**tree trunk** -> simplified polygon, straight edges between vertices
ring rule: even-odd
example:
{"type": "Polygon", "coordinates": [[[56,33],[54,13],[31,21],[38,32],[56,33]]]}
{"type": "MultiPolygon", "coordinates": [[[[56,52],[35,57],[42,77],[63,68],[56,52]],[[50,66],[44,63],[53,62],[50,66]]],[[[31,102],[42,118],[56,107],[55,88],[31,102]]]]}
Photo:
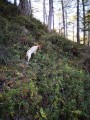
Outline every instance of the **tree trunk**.
{"type": "Polygon", "coordinates": [[[45,25],[45,19],[46,17],[45,18],[46,14],[46,9],[45,4],[45,0],[43,0],[43,22],[45,25]]]}
{"type": "Polygon", "coordinates": [[[89,17],[88,18],[88,46],[90,46],[90,28],[89,17]]]}
{"type": "Polygon", "coordinates": [[[17,5],[17,0],[14,0],[14,5],[17,5]]]}
{"type": "Polygon", "coordinates": [[[49,10],[48,23],[48,29],[50,33],[51,31],[51,29],[53,17],[53,0],[49,0],[49,10]]]}
{"type": "Polygon", "coordinates": [[[64,9],[64,5],[63,0],[61,0],[62,9],[62,13],[63,23],[64,35],[65,38],[65,18],[64,11],[65,13],[64,9]]]}
{"type": "Polygon", "coordinates": [[[88,31],[88,46],[90,46],[90,31],[88,31]]]}
{"type": "Polygon", "coordinates": [[[28,0],[20,0],[19,7],[20,13],[23,15],[31,15],[31,7],[30,9],[31,5],[31,1],[29,0],[29,3],[28,0]]]}
{"type": "Polygon", "coordinates": [[[84,46],[85,44],[85,38],[86,34],[85,27],[85,5],[84,0],[82,0],[83,12],[83,36],[84,46]]]}
{"type": "Polygon", "coordinates": [[[29,0],[29,6],[28,4],[29,9],[28,7],[29,11],[29,15],[32,15],[32,11],[31,4],[31,0],[29,0]]]}
{"type": "Polygon", "coordinates": [[[73,24],[73,43],[74,41],[74,22],[73,24]]]}
{"type": "Polygon", "coordinates": [[[66,26],[65,24],[66,28],[65,30],[66,30],[65,34],[67,39],[68,37],[68,33],[67,28],[68,30],[67,25],[68,25],[67,22],[67,11],[65,11],[66,15],[66,26]]]}
{"type": "Polygon", "coordinates": [[[53,31],[54,29],[54,9],[53,11],[53,31]]]}
{"type": "Polygon", "coordinates": [[[79,0],[77,0],[77,43],[80,44],[80,40],[79,31],[79,0]]]}
{"type": "Polygon", "coordinates": [[[60,17],[59,19],[59,35],[60,33],[60,17]]]}

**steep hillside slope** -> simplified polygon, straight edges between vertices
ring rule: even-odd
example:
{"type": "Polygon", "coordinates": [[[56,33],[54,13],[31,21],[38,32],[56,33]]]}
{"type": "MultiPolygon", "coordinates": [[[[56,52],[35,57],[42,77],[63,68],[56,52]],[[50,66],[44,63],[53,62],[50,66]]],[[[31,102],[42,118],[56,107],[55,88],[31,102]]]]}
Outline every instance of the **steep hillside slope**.
{"type": "Polygon", "coordinates": [[[12,15],[8,17],[1,15],[0,18],[0,74],[1,72],[0,79],[0,119],[5,120],[18,120],[16,119],[23,120],[75,120],[90,120],[89,112],[90,114],[90,74],[85,71],[80,61],[83,59],[83,55],[81,53],[83,46],[79,46],[75,43],[68,40],[55,33],[48,33],[47,27],[43,25],[39,21],[34,18],[21,16],[12,17],[12,15]],[[25,62],[25,54],[28,48],[35,44],[35,41],[42,45],[42,49],[37,51],[37,54],[33,56],[28,65],[25,62]]]}

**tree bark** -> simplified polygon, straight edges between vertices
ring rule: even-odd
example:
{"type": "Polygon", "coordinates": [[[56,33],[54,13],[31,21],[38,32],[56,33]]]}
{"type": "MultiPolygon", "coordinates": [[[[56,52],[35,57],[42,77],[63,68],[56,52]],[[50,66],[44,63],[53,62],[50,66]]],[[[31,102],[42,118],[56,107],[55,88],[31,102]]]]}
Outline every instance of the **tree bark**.
{"type": "Polygon", "coordinates": [[[82,0],[83,12],[83,36],[84,46],[85,44],[85,38],[86,34],[85,27],[85,5],[84,0],[82,0]]]}
{"type": "Polygon", "coordinates": [[[53,31],[54,29],[54,8],[53,10],[53,31]]]}
{"type": "Polygon", "coordinates": [[[14,0],[14,5],[17,5],[17,0],[14,0]]]}
{"type": "Polygon", "coordinates": [[[66,15],[66,23],[65,21],[66,25],[65,24],[66,29],[64,30],[66,30],[65,35],[67,39],[68,37],[68,32],[67,28],[68,30],[67,25],[68,25],[67,22],[67,11],[65,11],[66,15]]]}
{"type": "Polygon", "coordinates": [[[31,0],[29,0],[29,6],[28,4],[29,9],[28,7],[29,11],[29,15],[32,15],[32,11],[31,4],[31,0]]]}
{"type": "Polygon", "coordinates": [[[74,22],[73,24],[73,43],[74,41],[74,22]]]}
{"type": "Polygon", "coordinates": [[[32,11],[31,13],[31,1],[29,0],[29,3],[28,0],[20,0],[19,7],[20,13],[23,15],[31,15],[32,11]]]}
{"type": "Polygon", "coordinates": [[[51,29],[53,17],[53,0],[49,0],[49,10],[48,23],[48,29],[50,33],[51,31],[51,29]]]}
{"type": "Polygon", "coordinates": [[[45,1],[46,0],[43,0],[43,22],[45,25],[45,20],[46,12],[45,1]]]}
{"type": "Polygon", "coordinates": [[[90,46],[90,27],[89,16],[88,19],[88,46],[90,46]]]}
{"type": "Polygon", "coordinates": [[[79,29],[79,0],[77,0],[77,43],[80,44],[80,40],[79,29]]]}
{"type": "Polygon", "coordinates": [[[63,23],[64,35],[65,38],[65,17],[64,13],[65,13],[64,9],[64,5],[63,0],[61,0],[62,9],[62,13],[63,23]]]}
{"type": "Polygon", "coordinates": [[[90,46],[90,31],[88,31],[88,46],[90,46]]]}

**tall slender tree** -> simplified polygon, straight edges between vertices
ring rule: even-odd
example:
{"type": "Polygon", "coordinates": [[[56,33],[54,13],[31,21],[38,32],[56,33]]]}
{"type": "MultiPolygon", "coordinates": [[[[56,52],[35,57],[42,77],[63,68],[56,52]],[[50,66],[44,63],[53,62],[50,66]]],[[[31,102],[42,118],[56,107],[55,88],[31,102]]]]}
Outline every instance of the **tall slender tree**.
{"type": "Polygon", "coordinates": [[[60,27],[61,29],[60,20],[60,15],[59,17],[59,21],[58,25],[59,29],[59,35],[60,33],[60,27]]]}
{"type": "Polygon", "coordinates": [[[85,0],[82,0],[83,12],[83,36],[84,46],[85,44],[85,38],[86,34],[85,27],[85,0]]]}
{"type": "Polygon", "coordinates": [[[53,31],[54,29],[54,7],[53,9],[53,31]]]}
{"type": "Polygon", "coordinates": [[[46,16],[46,9],[45,4],[45,0],[43,0],[43,22],[45,25],[46,20],[45,22],[46,16]]]}
{"type": "Polygon", "coordinates": [[[65,11],[66,16],[66,20],[65,24],[66,22],[65,28],[66,26],[65,31],[66,29],[65,34],[68,39],[68,32],[67,28],[68,30],[67,25],[68,27],[67,18],[67,11],[65,11]]]}
{"type": "Polygon", "coordinates": [[[62,13],[63,23],[64,35],[65,38],[65,13],[64,8],[64,4],[63,0],[61,0],[62,9],[62,13]]]}
{"type": "Polygon", "coordinates": [[[88,23],[88,46],[90,46],[90,25],[88,23]]]}
{"type": "Polygon", "coordinates": [[[28,7],[29,11],[29,15],[32,15],[32,9],[31,4],[31,0],[29,0],[29,6],[28,4],[29,9],[28,7]]]}
{"type": "Polygon", "coordinates": [[[20,13],[23,15],[31,15],[31,7],[30,9],[31,5],[31,1],[29,0],[30,1],[26,0],[20,0],[19,7],[20,13]]]}
{"type": "Polygon", "coordinates": [[[87,11],[87,17],[86,15],[87,21],[86,22],[87,26],[88,38],[88,46],[90,46],[90,10],[87,11]]]}
{"type": "Polygon", "coordinates": [[[73,22],[73,43],[74,41],[74,27],[75,27],[73,22]]]}
{"type": "Polygon", "coordinates": [[[53,15],[53,0],[49,0],[49,10],[48,23],[48,29],[50,33],[52,25],[53,15]]]}
{"type": "Polygon", "coordinates": [[[14,4],[16,5],[17,4],[17,0],[14,0],[14,4]]]}
{"type": "Polygon", "coordinates": [[[77,0],[77,43],[80,44],[80,40],[79,27],[79,0],[77,0]]]}

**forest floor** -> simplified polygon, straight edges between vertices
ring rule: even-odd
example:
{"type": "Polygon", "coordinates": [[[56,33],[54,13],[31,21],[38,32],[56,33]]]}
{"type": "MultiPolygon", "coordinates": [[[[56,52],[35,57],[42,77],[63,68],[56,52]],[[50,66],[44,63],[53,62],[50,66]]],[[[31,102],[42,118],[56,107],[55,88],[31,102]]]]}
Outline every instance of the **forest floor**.
{"type": "Polygon", "coordinates": [[[10,16],[2,15],[1,13],[0,20],[0,59],[0,115],[1,113],[0,120],[8,120],[12,119],[15,120],[19,119],[24,120],[60,120],[58,119],[67,120],[82,120],[80,119],[89,120],[90,118],[90,62],[90,48],[83,45],[79,45],[59,35],[58,33],[54,32],[49,33],[47,27],[45,26],[39,21],[32,17],[18,16],[12,16],[10,13],[10,16]],[[25,57],[26,51],[37,42],[42,45],[42,49],[37,51],[36,55],[33,55],[28,65],[26,64],[25,57]]]}

